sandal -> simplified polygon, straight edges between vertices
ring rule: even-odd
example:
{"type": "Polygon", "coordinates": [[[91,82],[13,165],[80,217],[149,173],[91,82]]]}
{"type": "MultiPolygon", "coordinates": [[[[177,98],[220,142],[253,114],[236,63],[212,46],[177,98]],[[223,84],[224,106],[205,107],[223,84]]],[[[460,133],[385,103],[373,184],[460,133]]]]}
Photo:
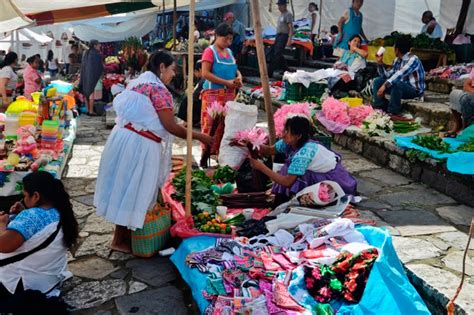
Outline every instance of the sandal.
{"type": "Polygon", "coordinates": [[[448,132],[440,133],[439,137],[440,136],[442,138],[456,138],[458,135],[458,133],[453,131],[446,131],[448,132]]]}
{"type": "Polygon", "coordinates": [[[90,113],[87,113],[87,116],[93,117],[97,117],[98,115],[94,112],[90,113]]]}

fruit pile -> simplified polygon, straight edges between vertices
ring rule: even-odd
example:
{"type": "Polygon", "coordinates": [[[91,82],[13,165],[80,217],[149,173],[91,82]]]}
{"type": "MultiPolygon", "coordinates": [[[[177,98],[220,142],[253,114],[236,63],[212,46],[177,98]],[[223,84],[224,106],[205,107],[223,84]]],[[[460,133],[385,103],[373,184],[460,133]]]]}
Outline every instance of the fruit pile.
{"type": "Polygon", "coordinates": [[[214,214],[205,211],[193,216],[194,223],[194,227],[198,230],[206,233],[229,234],[231,233],[231,225],[224,223],[222,219],[218,215],[214,214]]]}

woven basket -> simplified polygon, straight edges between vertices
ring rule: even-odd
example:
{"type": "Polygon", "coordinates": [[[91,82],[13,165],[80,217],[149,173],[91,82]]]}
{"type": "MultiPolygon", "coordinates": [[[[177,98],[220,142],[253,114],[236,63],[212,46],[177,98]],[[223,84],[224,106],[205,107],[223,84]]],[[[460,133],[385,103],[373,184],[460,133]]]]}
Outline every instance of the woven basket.
{"type": "Polygon", "coordinates": [[[132,231],[131,239],[132,247],[132,252],[134,256],[149,258],[155,255],[160,250],[164,248],[170,237],[170,233],[169,231],[171,224],[170,209],[157,204],[151,211],[147,212],[143,228],[132,231]]]}

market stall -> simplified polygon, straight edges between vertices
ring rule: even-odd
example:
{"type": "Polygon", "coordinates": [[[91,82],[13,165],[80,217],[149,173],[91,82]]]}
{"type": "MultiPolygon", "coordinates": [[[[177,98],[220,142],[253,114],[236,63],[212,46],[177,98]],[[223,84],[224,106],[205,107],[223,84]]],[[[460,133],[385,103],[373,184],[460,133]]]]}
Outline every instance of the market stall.
{"type": "Polygon", "coordinates": [[[76,134],[76,122],[72,115],[75,105],[74,98],[67,94],[72,86],[62,82],[53,82],[51,86],[45,89],[44,94],[40,92],[34,93],[34,103],[20,97],[8,107],[6,113],[0,115],[0,152],[2,159],[0,163],[0,197],[22,194],[21,180],[29,173],[36,170],[43,170],[52,173],[56,178],[60,179],[68,160],[76,134]],[[65,93],[56,95],[58,90],[65,93]]]}

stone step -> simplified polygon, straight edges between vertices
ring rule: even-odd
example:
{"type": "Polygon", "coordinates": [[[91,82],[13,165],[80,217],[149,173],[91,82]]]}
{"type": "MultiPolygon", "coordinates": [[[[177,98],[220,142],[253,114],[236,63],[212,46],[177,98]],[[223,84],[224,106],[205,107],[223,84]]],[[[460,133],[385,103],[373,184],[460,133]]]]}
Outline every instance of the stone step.
{"type": "Polygon", "coordinates": [[[407,110],[415,117],[420,117],[425,125],[433,129],[437,129],[441,127],[445,130],[449,128],[449,124],[451,120],[451,111],[448,103],[430,102],[425,100],[424,102],[411,100],[409,101],[403,101],[404,107],[407,110]]]}
{"type": "Polygon", "coordinates": [[[427,76],[425,82],[426,80],[426,86],[428,91],[430,91],[445,94],[449,94],[453,88],[454,87],[458,88],[462,88],[463,84],[463,80],[455,79],[446,79],[437,77],[433,77],[427,76]]]}
{"type": "Polygon", "coordinates": [[[111,109],[107,110],[106,113],[106,127],[109,129],[113,128],[115,125],[116,113],[112,107],[111,109]]]}

